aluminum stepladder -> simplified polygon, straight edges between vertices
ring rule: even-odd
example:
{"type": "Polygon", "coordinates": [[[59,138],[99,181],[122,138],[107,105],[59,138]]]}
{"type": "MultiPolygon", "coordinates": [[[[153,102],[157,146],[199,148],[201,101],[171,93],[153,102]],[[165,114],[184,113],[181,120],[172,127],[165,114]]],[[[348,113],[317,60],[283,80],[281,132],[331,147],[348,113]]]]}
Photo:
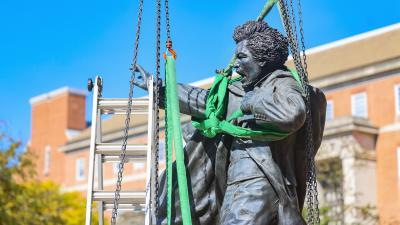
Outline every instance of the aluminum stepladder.
{"type": "MultiPolygon", "coordinates": [[[[104,225],[104,211],[113,209],[114,199],[115,195],[114,191],[103,191],[103,162],[119,162],[122,146],[122,144],[116,144],[102,143],[101,121],[101,115],[116,115],[125,116],[128,105],[128,99],[116,98],[102,98],[103,81],[101,77],[97,76],[94,83],[89,81],[88,88],[93,91],[92,119],[89,158],[86,213],[86,225],[90,225],[92,216],[92,207],[93,201],[98,202],[99,225],[104,225]],[[95,173],[95,169],[97,172],[97,189],[94,191],[95,173]]],[[[151,164],[156,158],[154,137],[155,133],[155,112],[153,79],[151,76],[148,80],[148,97],[144,98],[134,98],[132,101],[132,115],[134,120],[135,114],[148,114],[147,133],[147,145],[139,144],[128,144],[126,147],[126,160],[146,160],[146,190],[142,192],[120,191],[119,210],[130,210],[132,211],[140,209],[145,212],[145,225],[155,224],[155,219],[154,215],[155,209],[155,192],[156,176],[151,176],[155,170],[154,165],[151,164]]]]}

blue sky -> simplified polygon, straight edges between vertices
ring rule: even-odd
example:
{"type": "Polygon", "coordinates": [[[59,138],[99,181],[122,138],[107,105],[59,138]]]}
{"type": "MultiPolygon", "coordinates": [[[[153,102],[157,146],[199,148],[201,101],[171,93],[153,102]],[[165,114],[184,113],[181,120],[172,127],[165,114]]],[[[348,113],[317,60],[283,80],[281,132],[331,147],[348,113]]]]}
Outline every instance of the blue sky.
{"type": "MultiPolygon", "coordinates": [[[[101,73],[105,81],[104,97],[124,97],[128,95],[129,68],[132,56],[138,1],[106,1],[102,0],[90,1],[71,0],[67,1],[55,1],[43,0],[31,1],[23,0],[19,1],[3,0],[0,9],[0,100],[1,104],[0,115],[0,124],[6,124],[6,129],[12,136],[25,142],[30,138],[30,111],[29,98],[65,86],[86,90],[86,79],[101,73]]],[[[177,69],[179,82],[191,82],[212,76],[215,69],[224,67],[229,60],[234,50],[234,43],[231,37],[234,27],[257,16],[265,1],[261,0],[238,1],[234,0],[208,0],[196,1],[170,0],[171,28],[174,47],[178,53],[177,69]]],[[[400,0],[387,0],[381,3],[372,0],[360,1],[337,0],[333,1],[315,1],[307,0],[302,2],[303,7],[306,47],[313,47],[392,24],[400,22],[400,0]]],[[[144,16],[139,55],[139,63],[154,73],[155,57],[155,1],[144,0],[144,16]]],[[[280,20],[276,9],[265,19],[271,25],[281,29],[280,20]]],[[[136,91],[136,95],[144,95],[142,91],[136,91]]],[[[92,110],[88,104],[87,115],[92,110]]],[[[88,95],[89,102],[92,95],[88,95]]]]}

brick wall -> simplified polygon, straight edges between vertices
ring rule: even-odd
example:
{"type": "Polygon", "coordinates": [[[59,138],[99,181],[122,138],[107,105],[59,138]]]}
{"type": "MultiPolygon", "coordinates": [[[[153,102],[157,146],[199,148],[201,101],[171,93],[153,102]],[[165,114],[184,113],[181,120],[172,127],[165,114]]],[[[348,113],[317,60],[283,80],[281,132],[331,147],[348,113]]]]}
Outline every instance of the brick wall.
{"type": "Polygon", "coordinates": [[[60,184],[64,183],[65,173],[63,165],[64,165],[65,155],[57,149],[66,143],[68,134],[71,130],[78,131],[86,128],[85,115],[85,94],[80,91],[75,91],[67,88],[63,88],[38,96],[31,99],[31,130],[30,151],[34,153],[36,157],[36,171],[39,179],[43,180],[50,179],[60,184]],[[46,150],[49,158],[48,163],[48,168],[45,168],[45,158],[46,150]]]}
{"type": "Polygon", "coordinates": [[[399,119],[395,109],[395,86],[400,84],[400,74],[397,75],[363,82],[335,90],[326,92],[327,100],[332,100],[334,105],[334,117],[347,116],[352,114],[351,109],[351,95],[361,92],[367,93],[368,118],[374,126],[377,126],[380,130],[375,148],[376,152],[377,180],[377,201],[379,213],[381,220],[385,222],[391,222],[395,221],[400,224],[400,177],[398,174],[398,159],[396,153],[398,147],[400,147],[400,127],[396,128],[398,125],[399,119]]]}

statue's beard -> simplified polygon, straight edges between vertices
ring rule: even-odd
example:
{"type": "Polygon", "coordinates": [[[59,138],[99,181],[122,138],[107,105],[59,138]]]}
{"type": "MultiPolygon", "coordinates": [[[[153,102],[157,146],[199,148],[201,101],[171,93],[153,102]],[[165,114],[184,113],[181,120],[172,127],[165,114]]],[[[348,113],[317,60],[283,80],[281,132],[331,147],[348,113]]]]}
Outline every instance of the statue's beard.
{"type": "Polygon", "coordinates": [[[242,87],[246,90],[252,90],[256,84],[266,79],[271,73],[277,69],[282,68],[284,68],[284,65],[281,65],[277,66],[273,64],[267,64],[267,66],[263,68],[261,72],[257,75],[249,76],[243,73],[240,69],[236,71],[238,74],[242,76],[242,81],[241,79],[242,85],[242,87]]]}
{"type": "Polygon", "coordinates": [[[242,87],[246,90],[252,90],[254,88],[254,84],[258,82],[261,78],[262,80],[263,74],[260,74],[255,77],[251,77],[244,75],[242,75],[242,81],[241,79],[242,85],[242,87]]]}
{"type": "Polygon", "coordinates": [[[250,78],[244,75],[242,75],[242,81],[241,79],[242,85],[244,88],[249,88],[253,82],[251,82],[253,81],[248,79],[250,78]]]}
{"type": "Polygon", "coordinates": [[[265,71],[257,75],[255,78],[249,79],[249,77],[245,75],[241,75],[242,77],[242,81],[241,79],[242,85],[242,86],[246,92],[248,91],[252,91],[256,85],[260,84],[259,83],[264,81],[273,71],[273,70],[271,71],[265,71]]]}
{"type": "Polygon", "coordinates": [[[243,87],[246,88],[248,88],[252,86],[252,84],[256,83],[259,77],[262,76],[262,73],[260,73],[256,75],[254,73],[251,75],[246,74],[248,73],[244,73],[240,67],[236,69],[236,72],[241,76],[242,76],[241,82],[243,87]]]}

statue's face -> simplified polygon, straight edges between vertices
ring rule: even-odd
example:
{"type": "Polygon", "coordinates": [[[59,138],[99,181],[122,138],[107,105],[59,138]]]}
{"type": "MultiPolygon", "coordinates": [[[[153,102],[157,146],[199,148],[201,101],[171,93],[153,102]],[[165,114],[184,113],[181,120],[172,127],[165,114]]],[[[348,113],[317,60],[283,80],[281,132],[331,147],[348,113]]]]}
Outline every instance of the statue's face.
{"type": "Polygon", "coordinates": [[[263,65],[264,67],[265,62],[260,62],[256,61],[253,57],[253,55],[247,47],[247,40],[242,40],[244,41],[239,42],[236,47],[236,57],[235,66],[236,72],[242,76],[242,83],[244,87],[248,86],[254,83],[262,73],[263,65]]]}

